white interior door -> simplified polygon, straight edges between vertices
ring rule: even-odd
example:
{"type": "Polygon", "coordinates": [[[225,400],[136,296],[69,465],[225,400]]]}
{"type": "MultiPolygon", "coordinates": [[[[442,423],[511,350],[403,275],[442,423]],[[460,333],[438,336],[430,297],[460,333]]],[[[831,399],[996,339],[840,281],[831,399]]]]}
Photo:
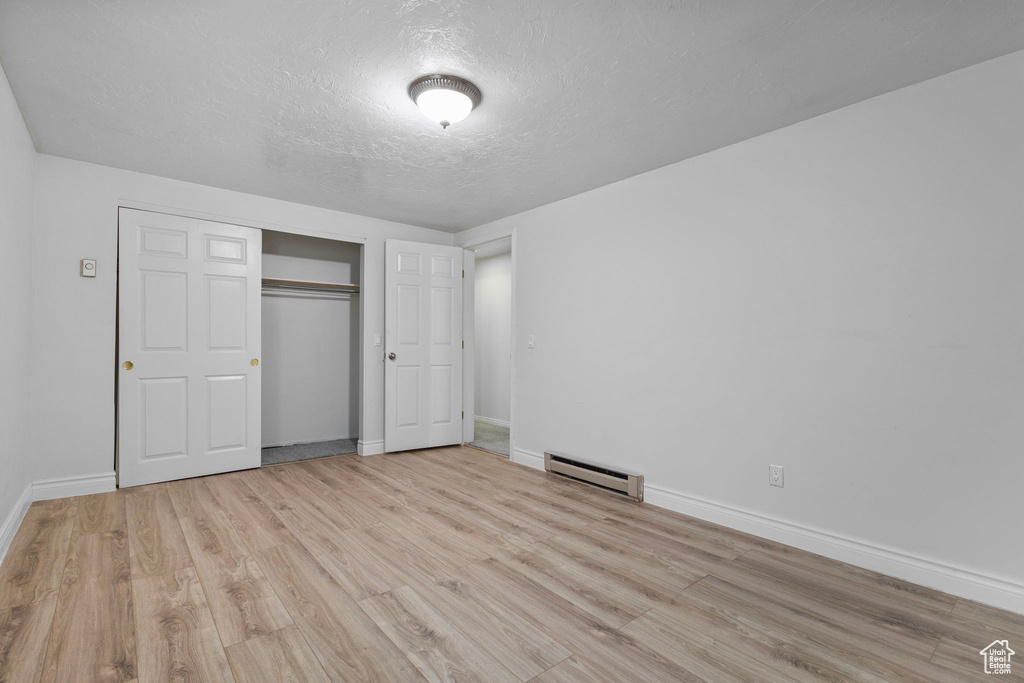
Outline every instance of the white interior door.
{"type": "Polygon", "coordinates": [[[261,230],[137,210],[119,210],[118,458],[119,486],[126,487],[260,466],[261,373],[258,365],[261,348],[261,230]]]}
{"type": "Polygon", "coordinates": [[[463,249],[387,239],[385,251],[385,450],[389,452],[461,443],[463,434],[462,417],[462,349],[463,249]]]}

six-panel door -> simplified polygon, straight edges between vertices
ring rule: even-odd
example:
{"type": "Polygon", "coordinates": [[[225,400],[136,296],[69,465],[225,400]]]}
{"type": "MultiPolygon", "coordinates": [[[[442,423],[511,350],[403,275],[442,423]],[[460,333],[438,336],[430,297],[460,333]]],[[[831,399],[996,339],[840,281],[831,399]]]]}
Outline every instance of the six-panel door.
{"type": "Polygon", "coordinates": [[[261,232],[257,229],[122,208],[119,217],[118,449],[119,486],[125,487],[260,466],[260,420],[261,232]]]}
{"type": "Polygon", "coordinates": [[[387,239],[385,247],[385,450],[389,452],[462,443],[462,249],[387,239]]]}

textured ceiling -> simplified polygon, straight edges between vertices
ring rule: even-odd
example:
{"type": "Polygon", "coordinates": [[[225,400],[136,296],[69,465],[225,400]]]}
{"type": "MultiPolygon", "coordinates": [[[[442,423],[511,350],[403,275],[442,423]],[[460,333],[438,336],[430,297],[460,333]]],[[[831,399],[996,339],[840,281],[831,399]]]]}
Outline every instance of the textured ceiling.
{"type": "Polygon", "coordinates": [[[593,0],[582,2],[547,0],[1,0],[0,5],[0,57],[40,152],[319,206],[454,231],[509,215],[754,136],[882,93],[1024,48],[1024,3],[1019,0],[593,0]],[[467,120],[444,131],[421,115],[405,93],[410,80],[435,71],[471,78],[483,91],[483,104],[467,120]]]}

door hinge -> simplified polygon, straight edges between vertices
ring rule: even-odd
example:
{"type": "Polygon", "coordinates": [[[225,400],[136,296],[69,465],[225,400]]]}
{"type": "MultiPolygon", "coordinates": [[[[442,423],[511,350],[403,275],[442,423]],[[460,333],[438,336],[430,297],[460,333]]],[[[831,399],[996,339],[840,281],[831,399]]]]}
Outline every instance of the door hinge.
{"type": "Polygon", "coordinates": [[[464,415],[465,417],[464,411],[462,411],[462,418],[464,421],[464,415]]]}
{"type": "Polygon", "coordinates": [[[462,348],[464,349],[465,347],[465,343],[463,339],[462,344],[462,348]]]}
{"type": "Polygon", "coordinates": [[[465,271],[463,268],[462,273],[462,277],[464,280],[465,276],[465,271]]]}

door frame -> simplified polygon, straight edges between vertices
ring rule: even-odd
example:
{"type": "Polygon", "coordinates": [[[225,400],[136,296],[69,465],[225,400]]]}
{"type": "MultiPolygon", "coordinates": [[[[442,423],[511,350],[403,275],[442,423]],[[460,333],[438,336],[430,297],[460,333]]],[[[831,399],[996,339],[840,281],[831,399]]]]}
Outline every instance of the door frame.
{"type": "MultiPolygon", "coordinates": [[[[467,263],[475,263],[475,254],[470,250],[491,243],[507,239],[511,240],[511,314],[510,347],[511,356],[510,369],[510,414],[509,457],[510,461],[515,461],[516,427],[517,363],[518,350],[517,341],[518,316],[517,311],[517,251],[518,247],[516,226],[487,235],[460,241],[456,245],[466,250],[465,259],[467,263]]],[[[467,353],[463,354],[464,405],[471,414],[470,419],[464,425],[464,440],[472,434],[472,427],[475,416],[475,396],[473,392],[475,347],[475,283],[469,283],[464,289],[463,306],[463,327],[467,353]],[[466,296],[466,292],[470,292],[471,296],[466,296]]],[[[467,267],[467,279],[475,274],[475,266],[472,270],[467,267]]]]}
{"type": "Polygon", "coordinates": [[[363,303],[363,294],[366,290],[366,270],[365,266],[367,238],[279,224],[253,219],[243,218],[119,198],[116,207],[113,233],[114,237],[116,266],[115,271],[114,302],[115,327],[112,364],[114,379],[114,394],[113,467],[115,474],[115,487],[120,488],[120,479],[118,446],[119,426],[117,418],[119,397],[118,385],[120,306],[120,255],[119,251],[120,209],[128,209],[221,223],[256,229],[358,244],[360,248],[359,267],[360,302],[359,309],[359,347],[356,351],[359,356],[358,389],[358,442],[362,439],[366,398],[364,373],[363,338],[366,327],[366,307],[363,303]]]}

